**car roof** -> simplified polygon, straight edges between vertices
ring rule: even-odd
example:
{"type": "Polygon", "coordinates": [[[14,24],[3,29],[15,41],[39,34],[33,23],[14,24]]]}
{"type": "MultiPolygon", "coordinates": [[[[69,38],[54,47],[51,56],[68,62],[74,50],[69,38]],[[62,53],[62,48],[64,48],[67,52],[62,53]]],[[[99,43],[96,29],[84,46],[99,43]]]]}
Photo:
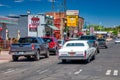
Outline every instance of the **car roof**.
{"type": "Polygon", "coordinates": [[[81,42],[84,43],[88,42],[88,40],[76,40],[72,41],[68,41],[65,43],[77,43],[81,42]]]}

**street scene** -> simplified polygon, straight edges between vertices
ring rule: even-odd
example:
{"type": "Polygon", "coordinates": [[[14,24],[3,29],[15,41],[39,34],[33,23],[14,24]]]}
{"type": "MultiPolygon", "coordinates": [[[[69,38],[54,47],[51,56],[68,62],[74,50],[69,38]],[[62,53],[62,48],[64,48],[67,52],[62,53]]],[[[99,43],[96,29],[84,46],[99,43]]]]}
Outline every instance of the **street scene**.
{"type": "Polygon", "coordinates": [[[119,51],[120,45],[120,20],[119,1],[112,1],[114,0],[109,1],[109,5],[107,0],[102,1],[100,0],[93,1],[83,0],[70,0],[72,1],[66,0],[14,0],[8,1],[0,0],[0,58],[0,80],[120,80],[120,49],[119,51]]]}

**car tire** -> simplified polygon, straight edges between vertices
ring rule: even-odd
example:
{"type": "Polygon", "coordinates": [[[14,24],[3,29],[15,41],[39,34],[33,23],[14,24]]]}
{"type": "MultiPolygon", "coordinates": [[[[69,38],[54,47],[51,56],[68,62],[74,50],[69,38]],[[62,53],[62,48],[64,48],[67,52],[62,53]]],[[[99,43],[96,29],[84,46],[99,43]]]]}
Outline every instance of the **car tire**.
{"type": "Polygon", "coordinates": [[[95,60],[95,53],[92,57],[92,60],[95,60]]]}
{"type": "Polygon", "coordinates": [[[90,56],[89,58],[85,60],[85,63],[90,63],[91,59],[90,56]]]}
{"type": "Polygon", "coordinates": [[[97,53],[100,53],[100,51],[101,50],[97,49],[97,53]]]}
{"type": "Polygon", "coordinates": [[[105,46],[106,49],[109,47],[105,46]]]}
{"type": "Polygon", "coordinates": [[[56,48],[55,52],[54,50],[54,55],[58,54],[58,49],[56,48]]]}
{"type": "Polygon", "coordinates": [[[40,57],[39,51],[37,51],[34,57],[35,61],[37,61],[41,58],[40,57]]]}
{"type": "Polygon", "coordinates": [[[49,58],[49,54],[50,54],[48,50],[47,51],[45,55],[45,58],[49,58]]]}
{"type": "Polygon", "coordinates": [[[64,59],[63,58],[62,63],[66,63],[66,60],[64,59]]]}
{"type": "Polygon", "coordinates": [[[18,61],[18,58],[20,57],[13,55],[12,56],[13,61],[18,61]]]}
{"type": "Polygon", "coordinates": [[[31,56],[26,56],[26,57],[29,61],[31,58],[31,56]]]}

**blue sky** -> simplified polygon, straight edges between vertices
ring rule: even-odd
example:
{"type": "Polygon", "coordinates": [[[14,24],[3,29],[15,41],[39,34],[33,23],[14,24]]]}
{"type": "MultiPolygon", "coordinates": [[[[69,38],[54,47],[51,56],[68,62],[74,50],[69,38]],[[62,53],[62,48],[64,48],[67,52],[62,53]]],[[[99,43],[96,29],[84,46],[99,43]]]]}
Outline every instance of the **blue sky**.
{"type": "MultiPolygon", "coordinates": [[[[79,15],[84,18],[87,23],[90,24],[98,24],[102,25],[106,27],[111,27],[115,26],[120,25],[120,0],[66,0],[66,5],[68,10],[79,10],[80,14],[79,15]]],[[[31,14],[45,13],[46,12],[52,11],[52,5],[51,1],[53,0],[0,0],[0,16],[17,15],[26,14],[26,11],[29,10],[31,11],[31,14]]],[[[54,12],[55,11],[62,11],[63,9],[63,8],[62,4],[63,0],[55,0],[54,6],[55,6],[54,12]]]]}

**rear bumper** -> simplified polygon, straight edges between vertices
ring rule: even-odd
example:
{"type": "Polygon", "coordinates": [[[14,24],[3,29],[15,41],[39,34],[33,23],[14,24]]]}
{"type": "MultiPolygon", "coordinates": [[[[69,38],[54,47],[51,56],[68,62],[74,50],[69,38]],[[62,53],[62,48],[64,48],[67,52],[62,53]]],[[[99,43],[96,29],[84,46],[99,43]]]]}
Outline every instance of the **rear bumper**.
{"type": "Polygon", "coordinates": [[[9,54],[12,55],[20,56],[24,56],[31,55],[29,56],[35,55],[36,51],[22,51],[24,52],[20,51],[16,51],[18,52],[12,51],[10,51],[9,54]]]}
{"type": "Polygon", "coordinates": [[[52,51],[56,51],[56,48],[50,48],[47,50],[52,51]]]}
{"type": "Polygon", "coordinates": [[[86,60],[87,58],[83,56],[59,56],[58,59],[64,60],[62,59],[69,60],[86,60]]]}

